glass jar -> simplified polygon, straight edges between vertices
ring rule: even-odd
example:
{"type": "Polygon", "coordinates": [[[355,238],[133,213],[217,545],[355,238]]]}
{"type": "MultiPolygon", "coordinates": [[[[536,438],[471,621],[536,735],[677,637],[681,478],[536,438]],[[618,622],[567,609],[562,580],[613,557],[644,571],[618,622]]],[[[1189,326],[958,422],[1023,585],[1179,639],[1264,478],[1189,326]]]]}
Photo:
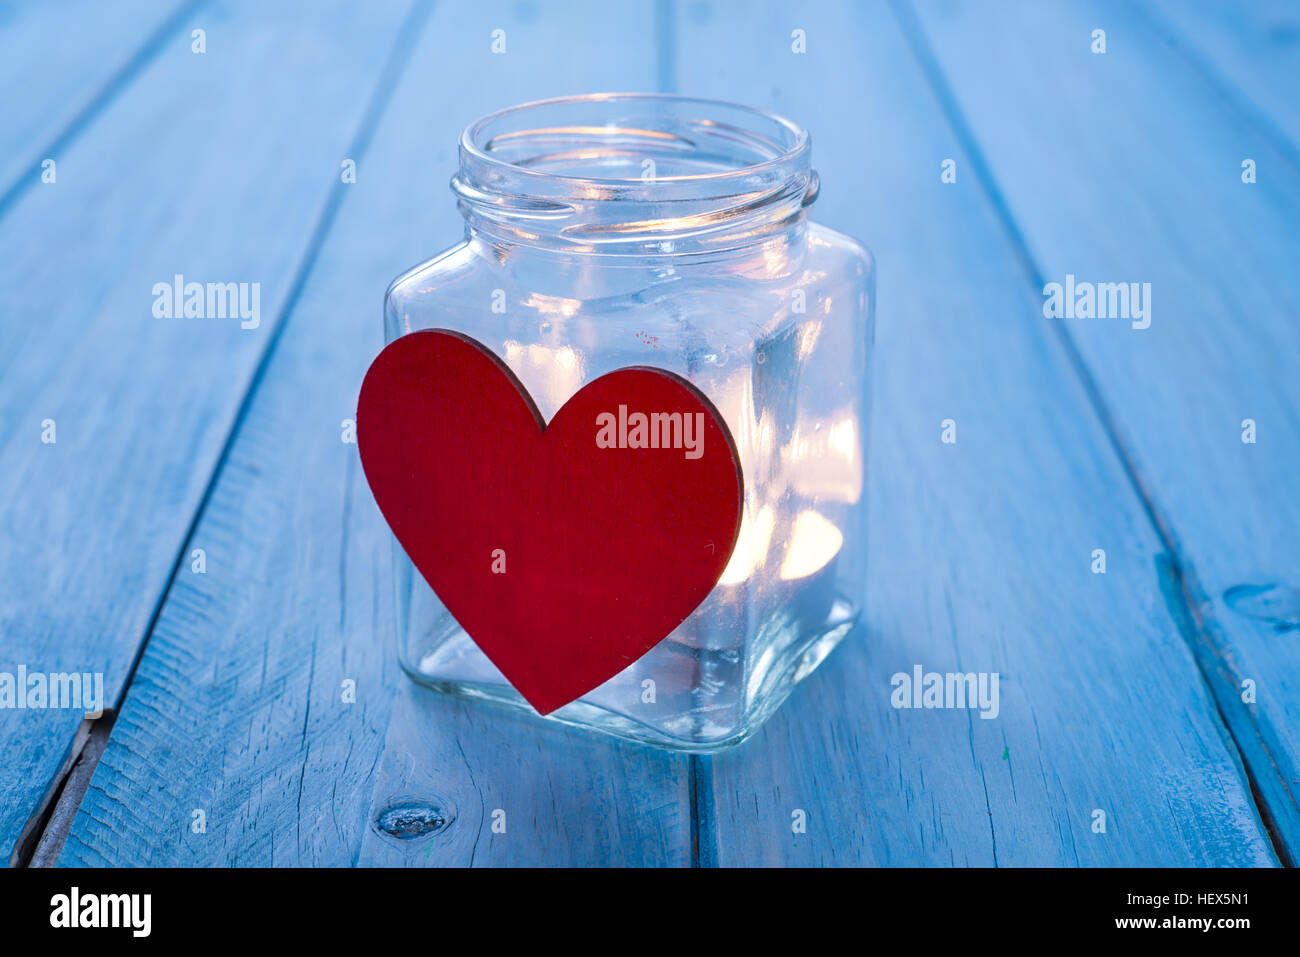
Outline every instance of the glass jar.
{"type": "MultiPolygon", "coordinates": [[[[874,268],[869,253],[856,241],[808,221],[806,212],[819,191],[807,132],[785,118],[723,102],[664,95],[612,94],[547,100],[502,111],[470,125],[460,140],[460,168],[450,183],[467,225],[464,240],[394,280],[385,297],[386,340],[427,328],[456,329],[495,351],[526,387],[547,421],[584,384],[621,366],[659,366],[693,382],[719,409],[734,438],[743,474],[744,498],[741,532],[728,566],[710,596],[665,640],[617,676],[549,717],[643,742],[685,750],[715,750],[738,743],[754,731],[855,625],[866,579],[864,463],[873,330],[874,268]]],[[[400,655],[403,667],[414,680],[441,691],[531,710],[451,616],[394,541],[400,655]]]]}

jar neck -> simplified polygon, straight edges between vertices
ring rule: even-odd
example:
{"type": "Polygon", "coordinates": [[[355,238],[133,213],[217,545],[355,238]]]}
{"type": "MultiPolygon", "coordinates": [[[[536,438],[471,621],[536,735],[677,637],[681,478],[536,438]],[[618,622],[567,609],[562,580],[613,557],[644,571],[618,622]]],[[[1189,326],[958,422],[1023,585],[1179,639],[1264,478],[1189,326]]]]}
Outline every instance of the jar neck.
{"type": "Polygon", "coordinates": [[[491,115],[470,126],[461,137],[460,167],[451,184],[472,240],[507,255],[532,252],[565,256],[685,261],[778,252],[802,241],[806,211],[819,190],[807,132],[780,117],[721,102],[652,94],[613,94],[542,101],[491,115]]]}

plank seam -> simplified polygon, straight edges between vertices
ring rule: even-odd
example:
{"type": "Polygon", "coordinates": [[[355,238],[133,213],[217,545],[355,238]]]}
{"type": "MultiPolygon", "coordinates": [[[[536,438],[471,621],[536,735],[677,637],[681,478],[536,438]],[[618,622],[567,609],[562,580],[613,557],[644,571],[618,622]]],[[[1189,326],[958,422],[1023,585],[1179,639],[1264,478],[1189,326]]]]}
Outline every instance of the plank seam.
{"type": "Polygon", "coordinates": [[[109,740],[115,719],[114,713],[107,710],[100,719],[91,722],[83,745],[77,757],[60,783],[46,813],[42,816],[39,840],[35,842],[30,858],[19,865],[34,868],[51,868],[55,866],[70,833],[72,821],[87,791],[109,740]]]}
{"type": "Polygon", "coordinates": [[[163,50],[166,39],[185,20],[207,4],[209,0],[184,0],[149,36],[136,52],[99,90],[18,176],[0,197],[0,218],[4,217],[20,196],[38,181],[43,160],[62,152],[80,136],[163,50]]]}
{"type": "Polygon", "coordinates": [[[713,868],[718,866],[714,835],[713,786],[712,755],[691,753],[688,757],[688,795],[690,815],[690,867],[695,868],[713,868]]]}
{"type": "Polygon", "coordinates": [[[80,758],[88,740],[90,721],[83,720],[78,726],[59,766],[32,813],[18,835],[7,862],[10,868],[25,867],[42,839],[47,824],[69,777],[80,758]]]}
{"type": "MultiPolygon", "coordinates": [[[[1198,608],[1191,586],[1203,592],[1192,571],[1180,560],[1180,548],[1173,524],[1162,515],[1152,493],[1140,477],[1135,458],[1124,443],[1117,423],[1076,343],[1063,324],[1055,323],[1052,329],[1126,476],[1165,552],[1172,577],[1178,583],[1177,599],[1195,628],[1184,629],[1172,624],[1191,654],[1216,714],[1225,743],[1233,745],[1229,753],[1240,768],[1263,829],[1276,856],[1289,867],[1297,864],[1276,825],[1275,815],[1258,797],[1264,793],[1241,747],[1222,696],[1230,693],[1211,677],[1214,666],[1231,671],[1198,608]]],[[[1044,277],[1010,211],[1006,201],[924,35],[923,28],[905,0],[890,0],[890,6],[950,127],[969,160],[977,178],[1025,273],[1036,292],[1044,287],[1044,277]]],[[[1256,723],[1247,714],[1243,719],[1250,725],[1263,752],[1272,755],[1256,723]]],[[[1283,775],[1275,775],[1285,795],[1295,803],[1283,775]]]]}
{"type": "MultiPolygon", "coordinates": [[[[345,195],[346,185],[336,175],[299,261],[284,302],[275,319],[267,344],[258,360],[206,487],[180,545],[165,587],[157,602],[123,683],[115,708],[119,713],[129,694],[136,674],[186,556],[188,547],[208,506],[278,344],[310,276],[345,195]]],[[[360,160],[367,150],[405,67],[408,57],[428,19],[433,4],[426,0],[414,0],[399,29],[346,154],[360,160]]],[[[43,805],[48,807],[57,795],[57,788],[51,788],[51,798],[43,805]]]]}
{"type": "MultiPolygon", "coordinates": [[[[689,866],[693,868],[717,866],[714,844],[712,804],[713,799],[712,761],[709,755],[689,754],[687,758],[689,829],[689,866]]],[[[677,0],[655,0],[654,19],[656,58],[656,90],[660,93],[677,93],[677,0]]]]}

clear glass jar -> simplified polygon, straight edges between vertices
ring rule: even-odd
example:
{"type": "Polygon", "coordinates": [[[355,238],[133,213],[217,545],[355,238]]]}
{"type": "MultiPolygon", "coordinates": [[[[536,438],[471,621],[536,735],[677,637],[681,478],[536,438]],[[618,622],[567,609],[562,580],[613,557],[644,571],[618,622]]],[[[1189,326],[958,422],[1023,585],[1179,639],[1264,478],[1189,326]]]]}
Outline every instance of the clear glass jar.
{"type": "MultiPolygon", "coordinates": [[[[651,364],[687,378],[713,402],[732,431],[743,471],[745,500],[740,536],[729,565],[711,595],[665,640],[626,670],[550,718],[682,750],[715,750],[736,744],[753,732],[851,629],[859,617],[866,564],[864,462],[873,333],[874,268],[869,253],[854,240],[808,221],[806,211],[819,191],[807,132],[782,117],[722,102],[663,95],[612,94],[542,101],[495,113],[469,126],[460,140],[460,167],[451,184],[468,227],[463,241],[396,279],[386,293],[386,339],[429,328],[454,328],[494,350],[521,380],[547,421],[584,384],[619,367],[651,364]]],[[[530,709],[452,618],[394,541],[400,656],[410,677],[442,692],[530,709]]]]}

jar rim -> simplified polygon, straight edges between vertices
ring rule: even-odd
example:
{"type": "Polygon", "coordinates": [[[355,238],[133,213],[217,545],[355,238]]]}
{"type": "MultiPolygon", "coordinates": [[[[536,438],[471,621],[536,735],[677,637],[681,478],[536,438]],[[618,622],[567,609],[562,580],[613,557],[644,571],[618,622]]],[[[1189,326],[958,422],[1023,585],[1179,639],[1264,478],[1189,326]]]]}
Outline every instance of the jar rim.
{"type": "MultiPolygon", "coordinates": [[[[810,164],[811,138],[806,129],[781,114],[721,99],[687,96],[678,94],[621,92],[584,94],[541,99],[518,104],[483,116],[468,125],[461,134],[460,145],[463,163],[466,159],[508,176],[523,176],[528,181],[545,181],[555,187],[586,191],[594,187],[624,192],[629,188],[656,186],[661,201],[664,188],[677,184],[706,187],[717,185],[726,193],[728,184],[752,182],[755,177],[767,178],[784,168],[792,173],[810,164]],[[789,142],[772,144],[780,150],[759,161],[716,171],[678,175],[657,176],[650,182],[623,177],[577,176],[534,169],[494,156],[483,134],[494,126],[521,115],[559,108],[610,103],[637,103],[675,107],[697,106],[718,114],[732,113],[758,121],[785,132],[789,142]]],[[[736,129],[740,133],[758,139],[760,135],[753,131],[736,129]]],[[[599,127],[588,127],[586,132],[595,132],[599,127]]]]}
{"type": "Polygon", "coordinates": [[[450,183],[470,233],[500,243],[599,254],[681,254],[752,246],[785,229],[800,230],[803,212],[819,193],[819,180],[811,165],[811,140],[808,132],[784,116],[726,101],[670,94],[598,93],[533,101],[490,114],[469,125],[461,135],[459,168],[450,183]],[[623,176],[601,175],[615,169],[623,176]]]}

